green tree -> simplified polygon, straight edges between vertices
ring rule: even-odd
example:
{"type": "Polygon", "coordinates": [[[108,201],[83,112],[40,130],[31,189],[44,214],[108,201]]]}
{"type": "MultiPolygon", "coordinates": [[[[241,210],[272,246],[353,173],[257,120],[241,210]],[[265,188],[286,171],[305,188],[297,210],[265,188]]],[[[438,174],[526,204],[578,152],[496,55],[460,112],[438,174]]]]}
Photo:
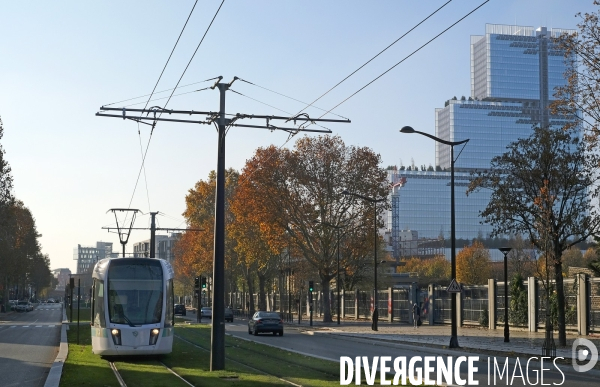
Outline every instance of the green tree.
{"type": "Polygon", "coordinates": [[[517,272],[512,278],[509,291],[511,298],[509,309],[509,322],[516,325],[522,326],[527,324],[528,320],[528,298],[527,291],[523,283],[523,278],[520,273],[517,272]]]}
{"type": "Polygon", "coordinates": [[[474,175],[467,193],[482,189],[491,189],[491,197],[487,207],[481,212],[484,222],[493,226],[492,236],[498,236],[519,233],[525,234],[533,245],[547,255],[554,268],[559,316],[558,317],[559,345],[566,346],[565,310],[561,254],[570,247],[600,232],[600,218],[595,207],[591,205],[591,197],[598,194],[596,169],[598,164],[598,156],[586,150],[574,131],[543,128],[534,128],[533,133],[527,138],[521,139],[509,145],[507,152],[492,159],[489,170],[480,172],[474,175]]]}

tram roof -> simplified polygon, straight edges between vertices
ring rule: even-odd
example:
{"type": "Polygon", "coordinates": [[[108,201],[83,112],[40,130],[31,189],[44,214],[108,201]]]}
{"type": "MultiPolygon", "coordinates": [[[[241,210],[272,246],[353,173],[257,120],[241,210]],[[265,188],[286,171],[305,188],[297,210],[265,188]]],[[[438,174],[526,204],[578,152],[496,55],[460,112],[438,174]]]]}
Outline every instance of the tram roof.
{"type": "Polygon", "coordinates": [[[106,275],[111,262],[125,260],[129,260],[133,263],[142,265],[146,261],[159,261],[163,269],[165,281],[166,280],[174,278],[174,271],[170,263],[163,259],[159,258],[138,258],[122,257],[120,258],[105,258],[97,262],[94,268],[92,273],[92,277],[102,280],[106,280],[106,275]]]}

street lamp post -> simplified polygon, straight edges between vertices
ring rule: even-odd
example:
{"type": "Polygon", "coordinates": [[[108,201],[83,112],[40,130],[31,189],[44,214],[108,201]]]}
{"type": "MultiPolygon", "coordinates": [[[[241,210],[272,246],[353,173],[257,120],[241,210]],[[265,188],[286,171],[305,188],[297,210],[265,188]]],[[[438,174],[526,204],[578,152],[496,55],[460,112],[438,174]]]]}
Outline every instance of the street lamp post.
{"type": "Polygon", "coordinates": [[[507,266],[507,256],[511,249],[510,247],[502,247],[498,249],[503,253],[504,257],[504,342],[510,342],[509,335],[508,309],[508,289],[507,266]]]}
{"type": "MultiPolygon", "coordinates": [[[[423,135],[441,143],[451,146],[451,276],[454,281],[456,278],[456,254],[455,247],[456,243],[455,228],[455,206],[454,183],[454,166],[455,162],[454,157],[454,146],[466,143],[470,140],[466,139],[461,141],[448,141],[426,133],[414,130],[411,126],[405,126],[399,131],[402,133],[417,133],[423,135]]],[[[452,348],[460,348],[457,336],[457,293],[452,293],[451,304],[451,337],[449,347],[452,348]]]]}
{"type": "Polygon", "coordinates": [[[368,197],[355,193],[344,190],[342,193],[345,195],[349,195],[357,197],[367,201],[374,204],[374,299],[374,307],[372,319],[372,330],[377,332],[378,328],[378,299],[377,276],[377,240],[378,242],[377,233],[377,203],[385,200],[385,198],[376,199],[368,197]]]}

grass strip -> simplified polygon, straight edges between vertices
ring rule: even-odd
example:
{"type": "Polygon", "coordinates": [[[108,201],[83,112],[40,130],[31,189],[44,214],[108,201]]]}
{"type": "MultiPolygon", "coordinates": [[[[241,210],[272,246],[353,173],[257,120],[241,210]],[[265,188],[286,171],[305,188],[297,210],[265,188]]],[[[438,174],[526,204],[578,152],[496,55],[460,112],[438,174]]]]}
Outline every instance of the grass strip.
{"type": "MultiPolygon", "coordinates": [[[[332,386],[339,386],[339,363],[315,358],[243,340],[230,336],[225,337],[227,359],[234,360],[300,385],[321,387],[332,386]]],[[[194,325],[186,327],[180,327],[176,329],[176,334],[190,341],[208,349],[210,344],[210,326],[202,325],[194,325]]],[[[225,360],[228,370],[234,362],[225,360]]]]}
{"type": "MultiPolygon", "coordinates": [[[[226,371],[210,371],[210,325],[196,325],[190,326],[177,324],[175,334],[194,344],[175,338],[171,354],[160,356],[114,357],[107,360],[113,360],[128,387],[187,386],[184,382],[169,372],[160,362],[162,362],[195,386],[223,387],[228,386],[246,386],[250,387],[291,386],[281,378],[306,387],[320,387],[339,386],[339,363],[314,358],[243,340],[226,335],[226,371]]],[[[79,326],[79,345],[75,344],[77,336],[77,326],[71,326],[68,332],[69,355],[64,365],[60,387],[81,386],[119,386],[106,358],[92,354],[89,324],[79,326]]]]}
{"type": "Polygon", "coordinates": [[[77,326],[71,326],[67,333],[69,351],[68,356],[63,366],[63,371],[60,382],[60,387],[99,386],[111,386],[120,387],[107,361],[96,355],[93,355],[91,349],[91,341],[89,324],[85,326],[80,326],[79,345],[76,344],[77,336],[77,326]]]}

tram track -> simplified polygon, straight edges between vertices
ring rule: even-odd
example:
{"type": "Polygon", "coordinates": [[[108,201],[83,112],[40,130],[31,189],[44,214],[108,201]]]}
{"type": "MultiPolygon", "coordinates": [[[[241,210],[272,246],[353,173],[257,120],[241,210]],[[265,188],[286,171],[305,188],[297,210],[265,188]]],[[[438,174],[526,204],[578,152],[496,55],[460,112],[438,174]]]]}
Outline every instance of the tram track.
{"type": "MultiPolygon", "coordinates": [[[[302,385],[283,378],[279,375],[276,375],[254,367],[246,363],[244,363],[226,356],[229,361],[236,363],[244,367],[252,370],[261,374],[273,377],[281,381],[293,386],[298,387],[303,387],[302,385]]],[[[176,334],[175,333],[174,337],[188,344],[204,351],[210,353],[210,349],[206,348],[176,334]]],[[[260,355],[264,356],[264,353],[260,355]]]]}
{"type": "MultiPolygon", "coordinates": [[[[277,372],[267,371],[262,367],[257,368],[249,362],[241,361],[230,356],[226,356],[227,360],[253,372],[274,378],[288,385],[296,387],[303,387],[303,385],[287,379],[277,372]]],[[[237,353],[250,359],[254,356],[258,355],[272,359],[278,362],[283,362],[293,366],[298,366],[296,362],[272,355],[267,352],[255,350],[241,346],[235,346],[237,353]]],[[[153,363],[158,367],[164,368],[175,377],[179,379],[188,386],[196,386],[187,380],[162,361],[159,359],[153,359],[153,363]]],[[[210,349],[198,343],[193,338],[186,338],[176,333],[173,337],[203,352],[210,353],[210,349]]],[[[107,359],[109,365],[121,387],[127,387],[126,381],[121,374],[114,359],[107,359]]],[[[304,367],[330,377],[338,377],[316,367],[305,366],[304,367]]]]}
{"type": "MultiPolygon", "coordinates": [[[[128,387],[113,361],[107,360],[120,386],[121,387],[128,387]]],[[[190,382],[177,373],[171,368],[159,360],[155,361],[167,370],[173,375],[189,386],[194,387],[196,386],[190,382]]]]}

